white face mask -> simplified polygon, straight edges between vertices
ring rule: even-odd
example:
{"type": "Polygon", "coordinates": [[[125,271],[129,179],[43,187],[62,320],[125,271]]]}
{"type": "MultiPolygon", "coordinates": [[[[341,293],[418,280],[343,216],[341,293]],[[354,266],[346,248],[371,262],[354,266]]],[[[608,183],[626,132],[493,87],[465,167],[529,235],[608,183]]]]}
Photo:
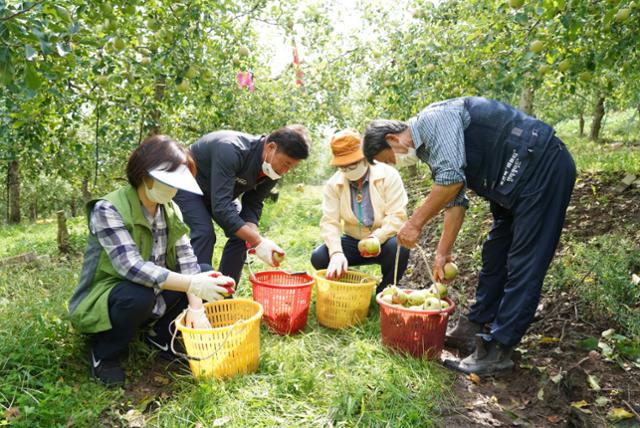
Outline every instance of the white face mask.
{"type": "Polygon", "coordinates": [[[368,169],[368,164],[363,161],[357,164],[355,168],[347,170],[342,172],[349,181],[356,181],[365,175],[368,169]]]}
{"type": "Polygon", "coordinates": [[[394,152],[396,162],[395,164],[396,168],[401,168],[410,166],[414,165],[418,162],[419,158],[417,156],[415,147],[408,148],[408,153],[400,153],[394,152]]]}
{"type": "MultiPolygon", "coordinates": [[[[262,164],[262,172],[268,177],[273,180],[277,180],[281,178],[281,174],[280,176],[273,168],[270,162],[266,162],[266,159],[262,164]]],[[[275,156],[275,149],[272,155],[271,160],[272,161],[273,159],[274,154],[275,156]]]]}
{"type": "Polygon", "coordinates": [[[154,179],[153,188],[148,188],[145,182],[145,192],[148,199],[156,203],[161,204],[165,204],[172,200],[177,193],[177,189],[160,182],[154,179]]]}

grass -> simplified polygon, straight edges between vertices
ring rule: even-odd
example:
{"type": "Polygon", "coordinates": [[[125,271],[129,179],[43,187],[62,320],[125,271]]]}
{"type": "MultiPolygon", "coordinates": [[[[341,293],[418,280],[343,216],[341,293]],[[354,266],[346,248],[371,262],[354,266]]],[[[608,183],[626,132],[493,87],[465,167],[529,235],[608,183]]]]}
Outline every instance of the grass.
{"type": "MultiPolygon", "coordinates": [[[[126,412],[142,412],[149,403],[154,404],[146,415],[148,426],[214,426],[226,421],[225,426],[429,426],[436,424],[440,410],[452,398],[447,389],[453,377],[435,363],[404,357],[390,353],[381,345],[377,309],[373,304],[367,321],[359,327],[341,331],[325,329],[317,324],[312,306],[307,328],[302,334],[292,337],[280,337],[262,329],[260,366],[257,373],[222,382],[213,380],[196,382],[185,372],[167,372],[170,394],[133,398],[120,390],[109,390],[89,380],[85,342],[66,321],[66,303],[77,282],[81,261],[80,255],[67,259],[52,257],[49,265],[4,268],[0,277],[0,379],[0,412],[18,409],[19,416],[11,421],[12,426],[81,426],[126,425],[126,412]]],[[[312,248],[320,243],[317,226],[320,216],[321,187],[308,186],[302,194],[291,187],[282,188],[279,203],[266,205],[263,220],[267,235],[288,250],[285,268],[295,270],[310,269],[308,258],[312,248]]],[[[0,246],[3,257],[32,250],[42,254],[56,255],[55,223],[46,222],[35,225],[0,228],[0,246]]],[[[152,356],[139,342],[132,346],[125,365],[129,379],[138,383],[147,375],[152,356]]],[[[75,248],[83,246],[83,219],[70,221],[75,248]]],[[[250,296],[246,272],[238,294],[250,296]]],[[[0,426],[9,421],[0,414],[0,426]]],[[[378,267],[368,267],[368,271],[375,274],[378,267]]],[[[216,251],[218,257],[222,245],[221,241],[216,251]]],[[[264,269],[256,263],[254,269],[264,269]]]]}

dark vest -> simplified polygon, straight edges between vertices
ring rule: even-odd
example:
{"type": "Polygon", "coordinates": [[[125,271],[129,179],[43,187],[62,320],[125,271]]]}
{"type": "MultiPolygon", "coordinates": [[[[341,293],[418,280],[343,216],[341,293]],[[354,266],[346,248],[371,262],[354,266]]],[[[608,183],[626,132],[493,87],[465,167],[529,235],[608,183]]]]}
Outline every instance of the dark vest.
{"type": "Polygon", "coordinates": [[[506,208],[510,208],[538,164],[555,132],[552,127],[504,103],[479,97],[465,97],[465,106],[470,115],[471,121],[464,133],[467,167],[464,169],[468,187],[478,194],[506,208]]]}

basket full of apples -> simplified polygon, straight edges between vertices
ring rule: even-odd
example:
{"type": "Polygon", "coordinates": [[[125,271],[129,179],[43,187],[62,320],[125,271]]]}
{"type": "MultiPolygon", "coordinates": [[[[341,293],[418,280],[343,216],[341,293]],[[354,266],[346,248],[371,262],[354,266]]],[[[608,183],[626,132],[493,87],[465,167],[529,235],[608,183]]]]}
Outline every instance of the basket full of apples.
{"type": "Polygon", "coordinates": [[[386,346],[396,351],[418,357],[425,357],[431,359],[439,358],[443,347],[448,319],[455,309],[455,305],[451,299],[447,297],[448,291],[446,284],[434,283],[429,289],[417,290],[402,289],[395,286],[387,287],[380,293],[376,297],[380,310],[380,316],[382,340],[386,346]]]}

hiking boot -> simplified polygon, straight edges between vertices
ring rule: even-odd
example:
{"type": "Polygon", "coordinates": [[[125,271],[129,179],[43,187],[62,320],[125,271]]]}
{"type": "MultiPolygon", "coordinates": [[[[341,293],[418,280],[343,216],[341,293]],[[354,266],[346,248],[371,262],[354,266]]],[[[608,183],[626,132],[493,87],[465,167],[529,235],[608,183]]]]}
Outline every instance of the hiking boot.
{"type": "Polygon", "coordinates": [[[476,343],[475,339],[477,334],[482,333],[483,329],[483,325],[470,321],[465,315],[461,315],[455,328],[447,331],[445,338],[445,346],[458,349],[466,355],[470,354],[474,351],[476,343]]]}
{"type": "MultiPolygon", "coordinates": [[[[170,345],[170,340],[166,341],[162,340],[159,336],[155,335],[155,336],[149,333],[144,333],[144,341],[148,346],[157,351],[156,356],[168,362],[173,362],[177,360],[184,360],[181,356],[172,352],[170,345]]],[[[176,352],[184,354],[186,352],[182,344],[179,340],[174,340],[174,348],[176,352]]]]}
{"type": "Polygon", "coordinates": [[[91,371],[91,377],[98,380],[108,387],[116,387],[124,385],[124,372],[117,359],[97,359],[92,349],[89,356],[91,371]]]}
{"type": "Polygon", "coordinates": [[[455,362],[451,360],[445,361],[445,366],[469,374],[474,373],[480,375],[486,375],[513,368],[514,364],[511,358],[512,348],[503,345],[494,339],[489,335],[483,334],[478,334],[476,338],[476,348],[473,354],[459,362],[455,362]]]}

